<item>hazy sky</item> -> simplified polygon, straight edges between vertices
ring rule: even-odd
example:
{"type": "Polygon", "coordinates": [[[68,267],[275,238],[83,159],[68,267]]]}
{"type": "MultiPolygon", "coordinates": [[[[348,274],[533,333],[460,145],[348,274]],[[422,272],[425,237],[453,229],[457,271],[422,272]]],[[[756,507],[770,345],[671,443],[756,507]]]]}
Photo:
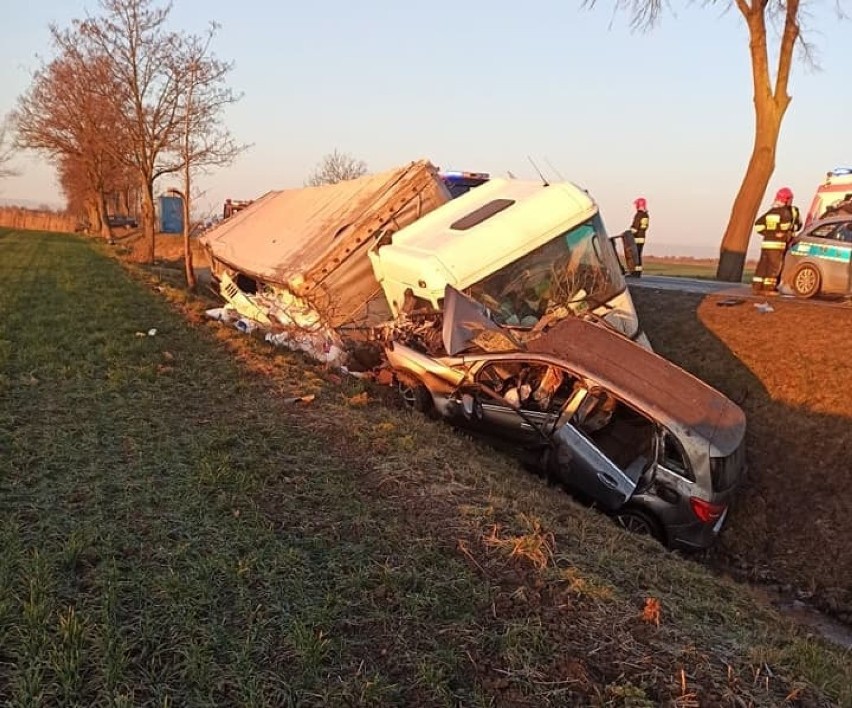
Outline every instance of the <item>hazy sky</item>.
{"type": "MultiPolygon", "coordinates": [[[[595,11],[582,10],[580,0],[471,0],[414,4],[398,0],[283,2],[173,0],[172,27],[200,33],[211,19],[222,25],[214,47],[218,57],[236,62],[229,84],[245,97],[227,112],[227,123],[238,140],[253,145],[236,164],[202,179],[204,205],[217,212],[224,198],[249,199],[269,190],[300,186],[322,156],[336,148],[364,160],[374,172],[426,157],[443,169],[464,169],[534,178],[529,155],[552,180],[560,175],[587,188],[599,202],[609,231],[617,234],[629,224],[634,196],[646,196],[652,212],[647,252],[715,255],[750,152],[753,124],[747,33],[739,12],[690,4],[650,33],[631,33],[627,16],[612,14],[611,3],[601,1],[595,11]]],[[[791,82],[792,103],[783,126],[776,171],[768,191],[790,185],[804,211],[827,169],[852,165],[852,64],[849,59],[852,21],[839,22],[829,1],[811,3],[810,39],[818,48],[819,72],[796,65],[791,82]]],[[[48,23],[63,25],[98,8],[95,0],[41,0],[10,5],[4,14],[4,38],[0,46],[0,113],[11,109],[41,57],[50,58],[48,23]]],[[[0,183],[0,198],[61,205],[62,199],[50,169],[34,156],[16,160],[22,175],[0,183]]]]}

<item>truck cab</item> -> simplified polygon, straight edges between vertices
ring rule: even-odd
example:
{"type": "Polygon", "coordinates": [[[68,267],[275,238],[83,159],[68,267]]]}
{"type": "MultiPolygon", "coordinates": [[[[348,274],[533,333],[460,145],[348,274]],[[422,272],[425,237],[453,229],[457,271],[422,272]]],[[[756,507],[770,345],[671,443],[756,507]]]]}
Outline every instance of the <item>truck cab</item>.
{"type": "Polygon", "coordinates": [[[419,308],[441,309],[446,285],[450,285],[488,307],[501,325],[521,329],[536,329],[546,319],[590,312],[599,316],[612,328],[650,348],[641,328],[614,249],[608,237],[596,203],[586,191],[569,182],[546,184],[539,182],[497,178],[488,180],[394,233],[387,233],[373,244],[368,254],[393,315],[398,316],[413,303],[419,308]]]}

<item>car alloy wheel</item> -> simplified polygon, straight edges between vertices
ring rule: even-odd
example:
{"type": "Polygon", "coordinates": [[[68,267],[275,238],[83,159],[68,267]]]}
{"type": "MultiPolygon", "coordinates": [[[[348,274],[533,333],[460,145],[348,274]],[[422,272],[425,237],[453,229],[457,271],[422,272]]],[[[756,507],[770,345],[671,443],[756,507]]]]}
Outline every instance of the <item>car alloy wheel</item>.
{"type": "Polygon", "coordinates": [[[813,265],[804,264],[795,272],[792,283],[794,292],[799,296],[805,298],[809,298],[815,295],[819,291],[820,285],[820,273],[813,265]]]}
{"type": "Polygon", "coordinates": [[[619,512],[615,517],[616,523],[625,530],[636,535],[649,536],[659,541],[663,540],[658,524],[647,514],[637,509],[629,509],[619,512]]]}
{"type": "Polygon", "coordinates": [[[430,392],[423,384],[403,381],[398,382],[398,390],[404,405],[409,408],[422,413],[428,413],[432,406],[432,398],[430,392]]]}

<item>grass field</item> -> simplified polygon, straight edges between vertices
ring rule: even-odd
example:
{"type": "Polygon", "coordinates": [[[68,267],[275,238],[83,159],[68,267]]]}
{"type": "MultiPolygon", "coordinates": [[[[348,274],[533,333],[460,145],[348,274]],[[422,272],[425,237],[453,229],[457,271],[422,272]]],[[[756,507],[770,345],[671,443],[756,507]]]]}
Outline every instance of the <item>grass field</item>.
{"type": "MultiPolygon", "coordinates": [[[[645,274],[675,277],[683,277],[703,279],[716,279],[716,261],[701,259],[647,256],[643,260],[643,269],[645,274]]],[[[742,282],[750,283],[754,270],[754,263],[747,263],[743,273],[742,282]]]]}
{"type": "Polygon", "coordinates": [[[203,319],[204,304],[109,256],[98,246],[74,236],[0,231],[0,600],[0,700],[14,706],[93,705],[482,705],[716,706],[852,705],[852,674],[848,653],[826,646],[755,601],[748,591],[643,539],[626,536],[606,520],[492,452],[433,422],[390,406],[373,390],[203,319]],[[290,396],[315,393],[313,404],[292,404],[290,396]]]}

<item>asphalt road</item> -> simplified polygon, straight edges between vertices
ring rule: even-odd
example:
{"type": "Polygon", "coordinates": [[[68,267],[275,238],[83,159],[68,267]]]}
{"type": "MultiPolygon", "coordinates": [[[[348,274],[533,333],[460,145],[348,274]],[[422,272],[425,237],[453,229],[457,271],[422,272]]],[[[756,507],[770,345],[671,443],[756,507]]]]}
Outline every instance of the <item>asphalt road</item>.
{"type": "Polygon", "coordinates": [[[792,296],[763,296],[753,294],[749,285],[703,279],[645,275],[639,279],[631,278],[627,279],[629,289],[640,288],[671,291],[709,295],[713,294],[733,298],[740,298],[756,302],[765,302],[772,303],[781,302],[807,306],[852,309],[852,302],[848,299],[823,299],[819,298],[803,299],[792,296]]]}

